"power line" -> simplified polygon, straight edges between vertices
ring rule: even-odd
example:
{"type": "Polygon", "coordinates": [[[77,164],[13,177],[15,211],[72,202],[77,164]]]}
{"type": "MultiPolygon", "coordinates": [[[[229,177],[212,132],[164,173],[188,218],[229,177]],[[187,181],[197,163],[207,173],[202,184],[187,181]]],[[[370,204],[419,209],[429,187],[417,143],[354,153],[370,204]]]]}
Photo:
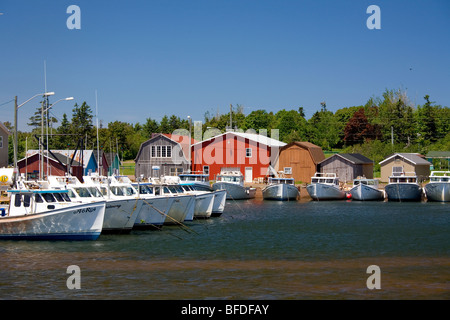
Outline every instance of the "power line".
{"type": "Polygon", "coordinates": [[[9,101],[5,102],[1,104],[0,103],[0,107],[9,103],[15,100],[16,99],[12,99],[9,101]]]}

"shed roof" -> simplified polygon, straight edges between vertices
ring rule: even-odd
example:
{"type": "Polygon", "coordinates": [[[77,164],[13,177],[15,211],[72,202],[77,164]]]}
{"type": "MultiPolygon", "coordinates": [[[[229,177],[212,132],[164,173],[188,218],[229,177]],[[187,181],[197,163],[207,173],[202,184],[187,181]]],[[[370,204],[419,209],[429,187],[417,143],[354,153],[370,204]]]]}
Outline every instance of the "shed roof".
{"type": "Polygon", "coordinates": [[[5,125],[1,122],[0,123],[0,129],[1,129],[8,135],[12,134],[11,133],[5,125]]]}
{"type": "Polygon", "coordinates": [[[323,151],[322,148],[312,143],[304,141],[295,141],[283,146],[280,150],[280,152],[294,145],[301,147],[308,150],[314,163],[316,164],[320,162],[325,159],[325,156],[323,151]]]}
{"type": "Polygon", "coordinates": [[[320,162],[322,162],[326,161],[335,157],[339,157],[344,159],[345,160],[354,164],[373,164],[373,160],[370,159],[358,153],[343,153],[341,154],[336,154],[322,161],[320,162]]]}
{"type": "Polygon", "coordinates": [[[431,163],[424,159],[420,154],[416,153],[395,153],[393,154],[382,161],[378,163],[381,165],[393,158],[398,156],[411,163],[415,165],[431,165],[431,163]]]}
{"type": "MultiPolygon", "coordinates": [[[[60,160],[58,161],[64,164],[67,164],[71,162],[71,158],[68,157],[60,153],[54,152],[52,150],[52,153],[48,153],[48,158],[51,160],[55,161],[60,160]],[[52,154],[53,152],[53,156],[52,154]]],[[[38,154],[38,152],[33,152],[35,153],[27,153],[26,157],[23,158],[18,161],[19,162],[23,161],[26,159],[38,154]]],[[[81,166],[81,163],[75,160],[72,162],[72,166],[81,166]]],[[[47,158],[47,153],[45,151],[44,155],[44,158],[47,158]]]]}

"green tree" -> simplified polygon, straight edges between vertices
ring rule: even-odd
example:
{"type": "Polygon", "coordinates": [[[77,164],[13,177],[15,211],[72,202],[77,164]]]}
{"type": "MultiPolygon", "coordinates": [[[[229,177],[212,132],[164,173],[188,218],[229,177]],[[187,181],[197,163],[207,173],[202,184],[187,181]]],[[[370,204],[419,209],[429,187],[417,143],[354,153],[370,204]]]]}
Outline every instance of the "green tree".
{"type": "Polygon", "coordinates": [[[156,133],[159,132],[159,125],[157,121],[153,119],[149,118],[147,118],[145,123],[142,128],[143,134],[148,139],[150,139],[152,135],[152,133],[156,133]]]}
{"type": "Polygon", "coordinates": [[[399,90],[396,91],[392,90],[386,90],[383,95],[383,99],[379,106],[379,112],[376,121],[380,126],[383,141],[391,141],[391,129],[394,134],[394,142],[404,144],[406,148],[416,139],[415,124],[415,120],[413,114],[413,109],[405,93],[404,93],[399,90]]]}
{"type": "Polygon", "coordinates": [[[341,136],[342,128],[340,124],[332,112],[326,109],[326,105],[322,105],[322,109],[320,111],[316,111],[313,115],[308,121],[307,130],[307,137],[309,141],[321,147],[325,150],[330,150],[342,144],[341,136]]]}
{"type": "Polygon", "coordinates": [[[261,110],[257,110],[253,111],[245,117],[244,124],[244,130],[253,129],[257,132],[261,129],[265,129],[269,132],[273,127],[274,120],[274,116],[272,112],[268,113],[264,110],[259,109],[261,110]]]}
{"type": "Polygon", "coordinates": [[[89,105],[84,101],[80,107],[76,102],[72,110],[71,131],[72,135],[76,135],[79,137],[73,140],[78,141],[78,138],[81,138],[86,139],[91,142],[95,140],[96,133],[94,129],[93,122],[92,123],[93,116],[92,111],[89,105]]]}
{"type": "Polygon", "coordinates": [[[60,126],[56,129],[56,134],[57,135],[53,136],[51,147],[55,149],[72,149],[76,147],[76,144],[75,139],[73,139],[71,127],[70,121],[69,123],[66,113],[64,113],[63,116],[60,126]]]}
{"type": "Polygon", "coordinates": [[[302,115],[302,114],[295,110],[288,110],[282,109],[275,114],[276,122],[276,127],[279,131],[279,136],[281,141],[288,143],[297,140],[304,140],[306,136],[306,131],[307,123],[306,119],[302,115]]]}

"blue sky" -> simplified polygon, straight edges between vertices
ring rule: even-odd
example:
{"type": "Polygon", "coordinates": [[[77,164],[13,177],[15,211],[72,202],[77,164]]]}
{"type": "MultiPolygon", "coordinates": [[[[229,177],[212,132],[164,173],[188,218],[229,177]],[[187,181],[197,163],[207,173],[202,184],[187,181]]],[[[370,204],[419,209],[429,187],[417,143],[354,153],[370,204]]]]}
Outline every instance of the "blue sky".
{"type": "MultiPolygon", "coordinates": [[[[60,119],[65,112],[70,120],[74,103],[87,102],[96,114],[95,91],[98,97],[98,117],[104,126],[113,121],[144,124],[147,117],[160,121],[164,115],[190,116],[195,120],[203,120],[205,112],[228,113],[230,104],[244,106],[244,114],[259,109],[274,111],[304,107],[307,119],[320,108],[320,102],[325,101],[329,110],[364,104],[371,97],[381,96],[386,89],[404,89],[413,103],[422,104],[425,93],[438,104],[450,106],[450,1],[350,0],[279,0],[223,0],[69,1],[57,0],[37,1],[1,0],[0,5],[0,38],[0,122],[13,121],[13,98],[17,95],[20,104],[32,96],[44,91],[44,61],[46,66],[47,90],[56,92],[49,103],[72,95],[76,100],[56,104],[51,114],[60,119]],[[366,13],[367,7],[373,4],[381,8],[381,30],[369,30],[365,24],[370,15],[366,13]],[[65,12],[70,5],[79,5],[81,12],[81,30],[69,30],[65,24],[70,15],[65,12]]],[[[19,130],[32,130],[25,124],[37,109],[39,98],[19,109],[19,130]]]]}

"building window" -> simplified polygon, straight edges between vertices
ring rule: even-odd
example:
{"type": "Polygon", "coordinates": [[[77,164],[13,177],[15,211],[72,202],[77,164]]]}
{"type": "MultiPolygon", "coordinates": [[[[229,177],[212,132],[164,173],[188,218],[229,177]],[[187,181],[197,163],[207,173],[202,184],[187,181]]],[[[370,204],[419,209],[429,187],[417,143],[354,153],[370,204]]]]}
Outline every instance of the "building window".
{"type": "Polygon", "coordinates": [[[0,148],[3,148],[3,136],[0,136],[0,148]]]}
{"type": "Polygon", "coordinates": [[[160,158],[161,156],[161,146],[157,146],[157,157],[160,158]]]}
{"type": "Polygon", "coordinates": [[[183,168],[181,167],[171,167],[170,170],[170,175],[173,176],[178,176],[178,175],[183,173],[183,168]]]}
{"type": "Polygon", "coordinates": [[[203,166],[203,173],[205,174],[209,174],[209,166],[203,166]]]}
{"type": "Polygon", "coordinates": [[[151,146],[151,157],[154,158],[171,158],[172,156],[172,146],[168,145],[160,145],[156,146],[151,146]]]}
{"type": "Polygon", "coordinates": [[[247,158],[251,158],[252,156],[252,149],[250,148],[246,148],[246,156],[247,158]]]}
{"type": "Polygon", "coordinates": [[[395,176],[400,176],[403,172],[403,167],[399,166],[393,166],[392,169],[392,175],[395,176]]]}
{"type": "Polygon", "coordinates": [[[284,174],[292,174],[292,167],[284,167],[284,174]]]}

